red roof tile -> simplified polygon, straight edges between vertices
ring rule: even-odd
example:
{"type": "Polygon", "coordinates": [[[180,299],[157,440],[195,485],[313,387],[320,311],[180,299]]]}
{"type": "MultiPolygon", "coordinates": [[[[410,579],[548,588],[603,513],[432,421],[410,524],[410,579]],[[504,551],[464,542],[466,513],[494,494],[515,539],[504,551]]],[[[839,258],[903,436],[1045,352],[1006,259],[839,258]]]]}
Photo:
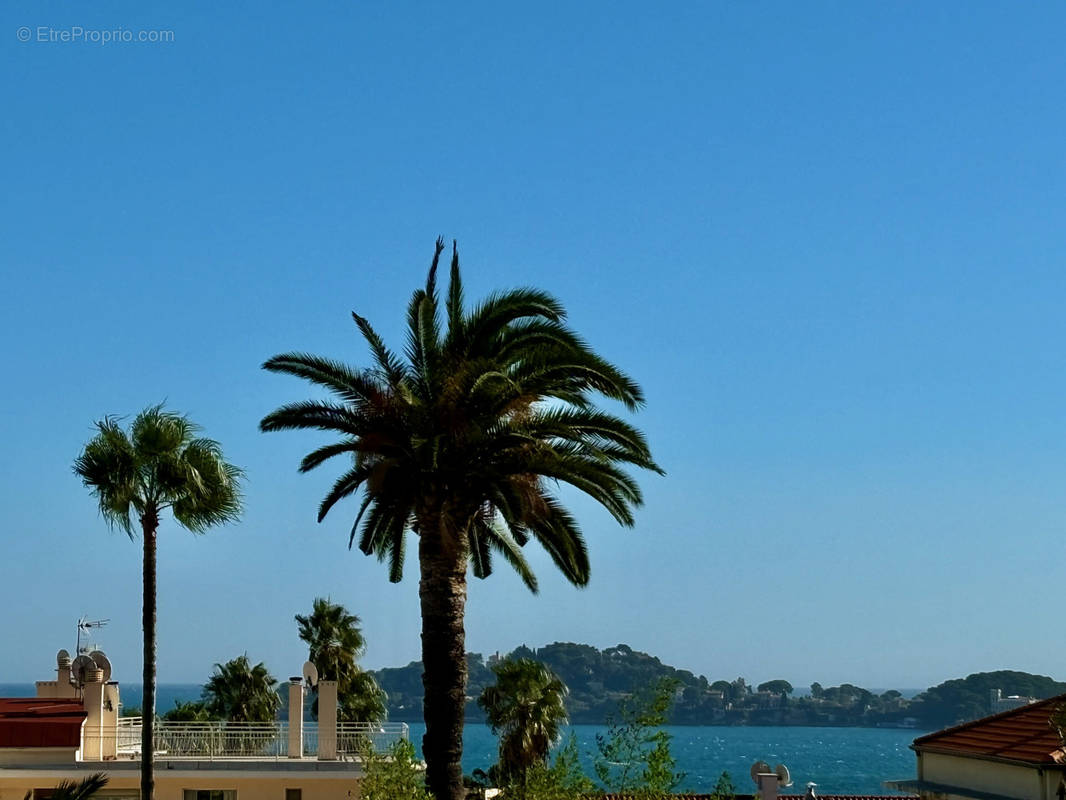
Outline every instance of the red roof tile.
{"type": "Polygon", "coordinates": [[[82,723],[87,716],[81,700],[28,698],[0,698],[0,747],[80,747],[82,723]]]}
{"type": "Polygon", "coordinates": [[[915,739],[913,749],[1008,760],[1036,764],[1065,763],[1062,741],[1049,723],[1050,716],[1060,704],[1066,702],[1066,694],[1064,694],[940,731],[915,739]]]}

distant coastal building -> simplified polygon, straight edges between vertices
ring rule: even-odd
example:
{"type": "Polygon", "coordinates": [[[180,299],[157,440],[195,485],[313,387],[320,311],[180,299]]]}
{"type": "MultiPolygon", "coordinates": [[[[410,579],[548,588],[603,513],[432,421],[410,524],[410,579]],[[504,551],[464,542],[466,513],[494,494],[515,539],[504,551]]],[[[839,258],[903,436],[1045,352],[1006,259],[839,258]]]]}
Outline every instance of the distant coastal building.
{"type": "Polygon", "coordinates": [[[990,690],[990,703],[989,714],[995,714],[1014,709],[1035,702],[1035,698],[1013,695],[1004,697],[1001,689],[990,690]]]}
{"type": "Polygon", "coordinates": [[[919,793],[923,800],[1052,800],[1066,798],[1066,753],[1058,733],[1051,723],[1052,716],[1066,701],[1066,694],[1040,701],[1028,702],[994,715],[917,738],[911,746],[917,757],[917,780],[887,781],[886,786],[899,790],[919,793]]]}
{"type": "MultiPolygon", "coordinates": [[[[363,772],[359,754],[367,741],[380,748],[408,735],[406,724],[372,725],[336,722],[336,681],[318,681],[320,717],[317,725],[303,723],[304,687],[302,678],[292,678],[289,684],[288,720],[268,723],[182,722],[155,722],[156,800],[199,800],[206,797],[228,800],[256,800],[263,797],[296,800],[357,797],[363,772]]],[[[105,658],[72,661],[64,650],[57,657],[57,680],[37,682],[35,698],[0,698],[0,800],[46,797],[61,780],[79,780],[94,772],[106,772],[110,784],[94,797],[98,800],[125,800],[139,797],[141,717],[119,717],[119,683],[109,680],[110,667],[105,658]]]]}

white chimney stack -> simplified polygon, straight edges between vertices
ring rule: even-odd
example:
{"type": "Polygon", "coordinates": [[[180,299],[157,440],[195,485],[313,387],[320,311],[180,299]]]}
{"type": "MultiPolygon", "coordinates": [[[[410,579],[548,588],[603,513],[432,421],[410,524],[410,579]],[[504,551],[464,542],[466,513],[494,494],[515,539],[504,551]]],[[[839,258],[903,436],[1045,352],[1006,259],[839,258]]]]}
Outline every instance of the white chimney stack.
{"type": "Polygon", "coordinates": [[[290,677],[288,699],[288,758],[303,758],[303,710],[304,690],[302,677],[290,677]]]}
{"type": "Polygon", "coordinates": [[[337,716],[338,690],[337,681],[331,680],[319,680],[318,685],[318,760],[337,760],[337,716]]]}

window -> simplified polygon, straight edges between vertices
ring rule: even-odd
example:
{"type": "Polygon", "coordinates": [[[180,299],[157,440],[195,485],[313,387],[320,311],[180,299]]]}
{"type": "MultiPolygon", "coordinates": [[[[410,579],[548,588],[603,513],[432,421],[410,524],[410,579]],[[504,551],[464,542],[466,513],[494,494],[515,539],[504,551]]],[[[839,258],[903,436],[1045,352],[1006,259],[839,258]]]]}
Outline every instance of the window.
{"type": "Polygon", "coordinates": [[[237,794],[236,790],[217,790],[213,789],[209,790],[199,789],[195,790],[185,789],[183,792],[183,800],[237,800],[237,794]]]}
{"type": "Polygon", "coordinates": [[[302,800],[302,790],[299,788],[287,788],[285,791],[285,800],[302,800]]]}

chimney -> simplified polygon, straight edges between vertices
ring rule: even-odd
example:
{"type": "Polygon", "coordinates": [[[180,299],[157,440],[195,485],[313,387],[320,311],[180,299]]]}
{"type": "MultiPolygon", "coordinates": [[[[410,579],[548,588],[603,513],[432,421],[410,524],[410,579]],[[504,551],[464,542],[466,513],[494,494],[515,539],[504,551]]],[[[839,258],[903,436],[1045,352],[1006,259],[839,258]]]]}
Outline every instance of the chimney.
{"type": "MultiPolygon", "coordinates": [[[[71,688],[71,670],[72,660],[67,652],[64,650],[57,655],[57,687],[60,693],[59,696],[68,696],[62,693],[71,688]]],[[[71,696],[73,695],[73,691],[71,691],[71,696]]]]}
{"type": "Polygon", "coordinates": [[[119,685],[117,681],[109,681],[104,684],[103,690],[102,713],[102,722],[103,736],[102,749],[104,760],[117,759],[118,727],[120,700],[119,685]]]}
{"type": "Polygon", "coordinates": [[[337,681],[329,680],[320,680],[318,684],[318,760],[337,760],[337,714],[338,692],[337,681]]]}
{"type": "Polygon", "coordinates": [[[758,773],[757,777],[758,793],[761,800],[778,800],[779,779],[777,773],[758,773]]]}
{"type": "Polygon", "coordinates": [[[303,752],[303,709],[304,691],[302,677],[297,676],[289,678],[288,703],[288,758],[302,758],[303,752]]]}
{"type": "Polygon", "coordinates": [[[36,696],[40,698],[74,698],[78,696],[76,686],[71,682],[72,662],[69,653],[65,650],[60,650],[57,655],[57,680],[51,681],[35,681],[36,696]]]}
{"type": "Polygon", "coordinates": [[[85,669],[85,682],[82,689],[83,697],[83,704],[87,714],[83,729],[81,760],[86,761],[102,761],[105,757],[104,694],[103,671],[98,668],[85,669]]]}

